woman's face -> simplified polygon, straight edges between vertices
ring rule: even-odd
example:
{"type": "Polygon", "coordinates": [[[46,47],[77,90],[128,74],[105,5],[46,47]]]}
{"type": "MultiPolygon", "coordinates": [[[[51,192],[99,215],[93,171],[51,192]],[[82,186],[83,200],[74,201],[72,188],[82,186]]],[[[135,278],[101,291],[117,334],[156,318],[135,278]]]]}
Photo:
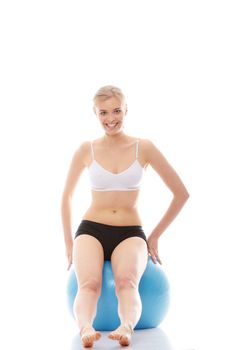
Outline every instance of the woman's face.
{"type": "Polygon", "coordinates": [[[95,112],[100,122],[106,133],[111,134],[115,134],[120,132],[123,128],[123,119],[127,112],[127,108],[120,100],[115,97],[111,97],[106,100],[98,100],[96,103],[95,108],[95,112]]]}

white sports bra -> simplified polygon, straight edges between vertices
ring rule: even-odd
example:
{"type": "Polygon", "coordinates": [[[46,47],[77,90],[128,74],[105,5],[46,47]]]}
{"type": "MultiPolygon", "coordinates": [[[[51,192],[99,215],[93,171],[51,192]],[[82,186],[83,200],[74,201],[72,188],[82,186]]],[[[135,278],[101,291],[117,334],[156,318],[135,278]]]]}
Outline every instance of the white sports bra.
{"type": "Polygon", "coordinates": [[[141,165],[138,160],[138,146],[139,140],[137,140],[136,145],[136,158],[134,162],[125,170],[121,172],[116,174],[109,171],[102,167],[94,158],[94,151],[92,142],[91,141],[92,162],[89,167],[89,176],[91,184],[92,191],[134,191],[139,190],[141,183],[143,175],[144,169],[141,165]]]}

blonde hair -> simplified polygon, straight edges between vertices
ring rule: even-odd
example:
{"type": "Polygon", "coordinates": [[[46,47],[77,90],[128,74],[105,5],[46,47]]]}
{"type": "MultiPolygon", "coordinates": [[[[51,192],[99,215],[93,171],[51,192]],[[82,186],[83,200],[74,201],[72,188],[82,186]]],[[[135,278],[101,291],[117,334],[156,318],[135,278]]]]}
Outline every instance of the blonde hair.
{"type": "Polygon", "coordinates": [[[120,88],[111,85],[107,85],[102,87],[101,87],[96,93],[93,99],[94,105],[94,109],[95,111],[95,107],[98,100],[107,100],[108,98],[115,97],[119,99],[122,104],[126,104],[126,102],[125,97],[120,88]]]}

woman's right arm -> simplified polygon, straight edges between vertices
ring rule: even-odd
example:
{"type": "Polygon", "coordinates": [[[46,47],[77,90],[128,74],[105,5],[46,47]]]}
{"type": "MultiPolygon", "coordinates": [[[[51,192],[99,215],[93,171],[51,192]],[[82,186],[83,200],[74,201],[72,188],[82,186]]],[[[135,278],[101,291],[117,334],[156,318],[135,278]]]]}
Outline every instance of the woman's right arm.
{"type": "Polygon", "coordinates": [[[72,159],[70,167],[68,173],[65,185],[63,192],[61,206],[62,222],[63,226],[64,238],[66,249],[66,253],[68,260],[68,270],[72,263],[72,251],[73,247],[72,228],[72,218],[71,216],[72,210],[71,206],[72,202],[72,198],[76,185],[81,174],[86,166],[85,157],[87,153],[89,143],[88,141],[82,143],[75,153],[72,159]]]}

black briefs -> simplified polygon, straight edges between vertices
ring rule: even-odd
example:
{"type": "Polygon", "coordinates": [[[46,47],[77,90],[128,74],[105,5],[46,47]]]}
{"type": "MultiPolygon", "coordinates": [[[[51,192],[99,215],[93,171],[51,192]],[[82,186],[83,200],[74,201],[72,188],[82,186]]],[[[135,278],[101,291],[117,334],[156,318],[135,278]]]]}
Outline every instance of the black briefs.
{"type": "Polygon", "coordinates": [[[111,260],[111,255],[116,246],[121,242],[126,239],[132,237],[139,237],[145,240],[147,244],[147,239],[145,234],[141,226],[137,225],[131,226],[116,226],[104,224],[88,220],[82,220],[79,226],[75,235],[75,239],[78,235],[86,234],[90,235],[96,238],[101,244],[103,248],[104,252],[104,260],[111,260]]]}

